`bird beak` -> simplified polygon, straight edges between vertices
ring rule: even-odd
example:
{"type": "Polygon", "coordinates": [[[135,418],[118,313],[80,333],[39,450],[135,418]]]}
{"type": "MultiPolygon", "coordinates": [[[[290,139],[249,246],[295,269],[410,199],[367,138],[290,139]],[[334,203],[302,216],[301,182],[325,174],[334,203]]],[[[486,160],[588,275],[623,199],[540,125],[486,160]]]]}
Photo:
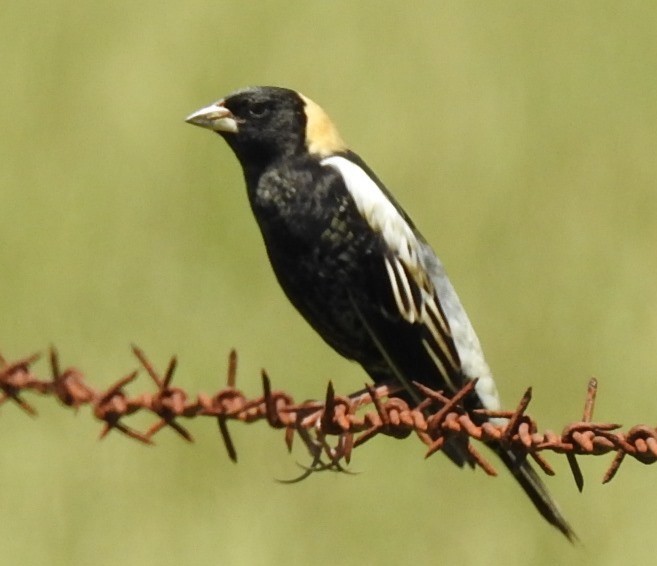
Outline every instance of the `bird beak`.
{"type": "Polygon", "coordinates": [[[237,120],[230,110],[223,106],[223,100],[200,109],[188,116],[185,121],[188,123],[212,130],[217,132],[238,133],[238,124],[237,120]]]}

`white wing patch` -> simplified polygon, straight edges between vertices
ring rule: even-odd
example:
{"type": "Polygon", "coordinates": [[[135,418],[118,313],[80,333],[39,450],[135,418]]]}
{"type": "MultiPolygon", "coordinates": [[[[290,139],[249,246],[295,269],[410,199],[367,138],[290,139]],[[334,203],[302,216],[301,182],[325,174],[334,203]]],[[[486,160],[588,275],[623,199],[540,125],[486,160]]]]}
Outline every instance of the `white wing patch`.
{"type": "Polygon", "coordinates": [[[394,206],[377,185],[363,169],[351,161],[341,156],[332,156],[322,159],[321,164],[336,169],[342,176],[346,185],[354,200],[359,211],[374,230],[382,234],[391,249],[405,264],[412,265],[420,264],[417,254],[418,241],[413,231],[394,206]]]}
{"type": "Polygon", "coordinates": [[[413,230],[379,187],[360,166],[341,156],[331,156],[322,160],[321,164],[336,169],[341,175],[360,213],[372,228],[382,235],[390,251],[384,259],[391,290],[398,311],[408,323],[421,325],[423,330],[422,344],[449,388],[456,392],[460,386],[453,379],[461,370],[461,364],[447,320],[436,295],[435,289],[419,255],[420,244],[413,230]]]}

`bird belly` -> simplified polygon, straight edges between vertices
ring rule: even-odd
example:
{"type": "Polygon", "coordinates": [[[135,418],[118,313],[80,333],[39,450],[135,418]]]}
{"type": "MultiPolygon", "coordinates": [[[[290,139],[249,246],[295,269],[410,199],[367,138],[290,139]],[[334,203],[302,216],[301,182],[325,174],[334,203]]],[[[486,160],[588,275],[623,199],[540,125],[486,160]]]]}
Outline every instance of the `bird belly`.
{"type": "Polygon", "coordinates": [[[354,308],[352,296],[372,296],[371,290],[367,289],[361,273],[355,273],[341,260],[339,255],[319,253],[318,249],[301,251],[289,245],[283,250],[268,248],[269,259],[279,283],[290,301],[316,332],[335,350],[341,355],[365,366],[377,363],[380,356],[354,308]]]}

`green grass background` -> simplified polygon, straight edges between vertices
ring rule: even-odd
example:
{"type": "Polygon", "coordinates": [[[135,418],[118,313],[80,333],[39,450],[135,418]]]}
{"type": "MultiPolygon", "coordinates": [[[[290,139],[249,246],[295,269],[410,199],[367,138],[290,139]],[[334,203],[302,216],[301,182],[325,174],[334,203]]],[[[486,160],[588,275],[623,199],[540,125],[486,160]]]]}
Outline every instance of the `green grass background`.
{"type": "MultiPolygon", "coordinates": [[[[238,348],[241,358],[238,386],[257,395],[260,367],[267,367],[276,385],[302,398],[321,397],[328,378],[344,393],[362,386],[364,372],[331,352],[288,305],[271,274],[234,157],[220,139],[183,123],[185,115],[243,85],[274,84],[297,88],[325,107],[349,142],[385,180],[442,257],[480,335],[507,406],[514,406],[525,387],[534,386],[533,412],[542,426],[557,429],[580,416],[589,375],[601,378],[596,418],[629,424],[656,422],[657,366],[657,6],[651,2],[203,2],[83,2],[35,0],[5,5],[0,23],[2,83],[0,154],[0,350],[12,358],[57,344],[64,364],[78,366],[102,387],[136,367],[128,344],[138,342],[162,369],[171,353],[180,355],[179,385],[190,391],[213,391],[223,377],[229,348],[238,348]]],[[[319,474],[295,486],[278,485],[273,479],[294,477],[305,454],[286,455],[281,434],[262,425],[233,427],[241,463],[229,463],[212,422],[189,423],[198,443],[189,447],[167,430],[150,450],[118,435],[97,442],[98,427],[85,408],[76,415],[50,400],[30,397],[41,414],[32,420],[8,402],[0,407],[0,563],[25,565],[204,564],[251,565],[286,564],[651,564],[655,557],[656,471],[629,460],[609,486],[598,483],[610,457],[581,460],[587,488],[578,495],[563,457],[551,459],[559,474],[547,482],[583,541],[574,548],[544,524],[506,473],[497,479],[455,469],[441,456],[424,462],[421,444],[380,439],[355,452],[355,476],[319,474]]],[[[153,390],[145,376],[130,391],[153,390]]]]}

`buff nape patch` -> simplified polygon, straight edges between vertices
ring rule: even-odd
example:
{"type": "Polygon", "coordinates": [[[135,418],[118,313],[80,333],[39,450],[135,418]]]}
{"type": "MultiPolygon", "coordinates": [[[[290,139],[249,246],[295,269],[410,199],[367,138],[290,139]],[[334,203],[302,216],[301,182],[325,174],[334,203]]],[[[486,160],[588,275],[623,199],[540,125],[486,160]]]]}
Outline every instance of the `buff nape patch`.
{"type": "Polygon", "coordinates": [[[306,145],[309,152],[320,157],[325,157],[346,151],[347,147],[336,128],[324,110],[312,100],[300,94],[301,99],[304,101],[307,120],[306,129],[306,145]]]}

